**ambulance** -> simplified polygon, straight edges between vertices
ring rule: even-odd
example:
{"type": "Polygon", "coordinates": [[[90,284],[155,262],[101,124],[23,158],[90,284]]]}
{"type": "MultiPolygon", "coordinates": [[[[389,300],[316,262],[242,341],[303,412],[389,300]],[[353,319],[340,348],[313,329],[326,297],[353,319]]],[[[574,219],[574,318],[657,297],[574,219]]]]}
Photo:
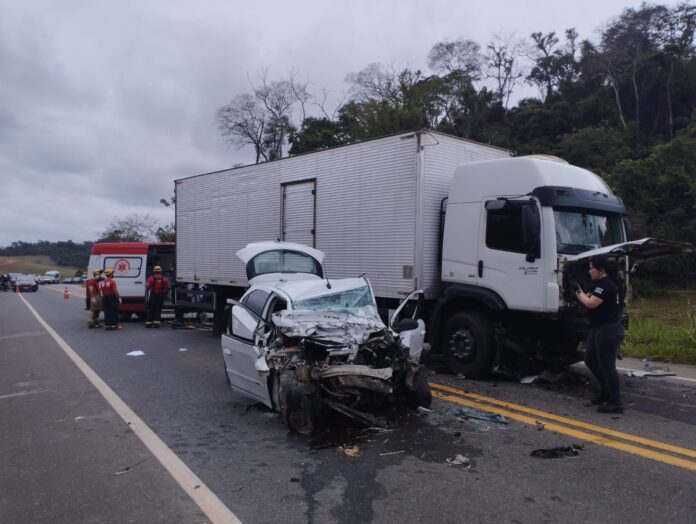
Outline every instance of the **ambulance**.
{"type": "MultiPolygon", "coordinates": [[[[125,243],[97,243],[93,245],[89,262],[89,275],[96,269],[105,270],[109,268],[113,269],[115,279],[122,302],[119,306],[120,317],[124,319],[136,314],[139,318],[144,318],[145,312],[145,285],[155,266],[160,266],[164,275],[173,283],[175,269],[175,243],[123,242],[125,243]]],[[[165,306],[171,302],[167,299],[165,306]]]]}

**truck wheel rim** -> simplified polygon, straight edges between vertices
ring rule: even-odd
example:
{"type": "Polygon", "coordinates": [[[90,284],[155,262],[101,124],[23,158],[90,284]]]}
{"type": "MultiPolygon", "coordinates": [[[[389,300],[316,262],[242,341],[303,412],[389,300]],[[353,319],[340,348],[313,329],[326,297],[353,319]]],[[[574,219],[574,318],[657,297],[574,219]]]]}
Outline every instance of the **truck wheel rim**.
{"type": "Polygon", "coordinates": [[[462,362],[469,362],[473,361],[476,355],[476,349],[475,340],[469,330],[465,329],[459,329],[453,333],[450,339],[450,352],[453,357],[462,362]]]}

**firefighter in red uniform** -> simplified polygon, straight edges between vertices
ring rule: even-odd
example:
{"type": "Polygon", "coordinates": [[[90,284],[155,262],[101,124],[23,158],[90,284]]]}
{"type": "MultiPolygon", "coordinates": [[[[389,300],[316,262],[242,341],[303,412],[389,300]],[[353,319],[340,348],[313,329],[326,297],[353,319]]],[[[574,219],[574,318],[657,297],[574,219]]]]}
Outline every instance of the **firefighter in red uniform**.
{"type": "Polygon", "coordinates": [[[104,312],[105,330],[121,329],[118,323],[118,306],[121,301],[118,291],[116,283],[113,277],[114,272],[112,268],[107,268],[104,272],[106,278],[99,282],[99,288],[102,299],[102,305],[104,312]]]}
{"type": "Polygon", "coordinates": [[[88,328],[102,327],[98,321],[102,305],[101,296],[98,285],[102,278],[102,271],[97,269],[93,270],[93,278],[88,279],[86,283],[86,307],[89,311],[88,316],[88,328]]]}
{"type": "Polygon", "coordinates": [[[170,283],[167,277],[162,275],[162,268],[156,265],[153,269],[154,274],[148,278],[146,283],[147,297],[147,306],[145,328],[159,328],[161,324],[161,312],[164,300],[170,288],[170,283]]]}

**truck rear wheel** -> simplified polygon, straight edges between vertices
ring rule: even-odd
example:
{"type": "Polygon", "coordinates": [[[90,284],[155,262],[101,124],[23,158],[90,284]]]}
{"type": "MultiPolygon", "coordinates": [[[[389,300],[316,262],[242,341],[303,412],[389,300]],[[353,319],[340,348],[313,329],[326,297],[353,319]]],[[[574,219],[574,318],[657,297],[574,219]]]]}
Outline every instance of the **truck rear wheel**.
{"type": "Polygon", "coordinates": [[[443,341],[443,353],[445,361],[450,371],[471,378],[479,378],[491,371],[495,355],[495,348],[493,343],[491,326],[489,320],[475,312],[463,311],[451,316],[445,326],[443,341]]]}

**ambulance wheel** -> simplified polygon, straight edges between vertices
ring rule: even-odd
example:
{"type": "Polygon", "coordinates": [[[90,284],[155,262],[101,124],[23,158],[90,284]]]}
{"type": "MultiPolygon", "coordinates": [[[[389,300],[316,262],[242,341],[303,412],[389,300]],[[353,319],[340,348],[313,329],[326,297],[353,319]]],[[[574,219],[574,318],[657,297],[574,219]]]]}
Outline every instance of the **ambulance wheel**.
{"type": "Polygon", "coordinates": [[[492,336],[492,329],[490,321],[481,315],[468,311],[462,311],[451,316],[445,326],[442,350],[445,361],[450,371],[456,374],[461,374],[469,378],[481,378],[492,370],[495,354],[495,346],[492,336]]]}

